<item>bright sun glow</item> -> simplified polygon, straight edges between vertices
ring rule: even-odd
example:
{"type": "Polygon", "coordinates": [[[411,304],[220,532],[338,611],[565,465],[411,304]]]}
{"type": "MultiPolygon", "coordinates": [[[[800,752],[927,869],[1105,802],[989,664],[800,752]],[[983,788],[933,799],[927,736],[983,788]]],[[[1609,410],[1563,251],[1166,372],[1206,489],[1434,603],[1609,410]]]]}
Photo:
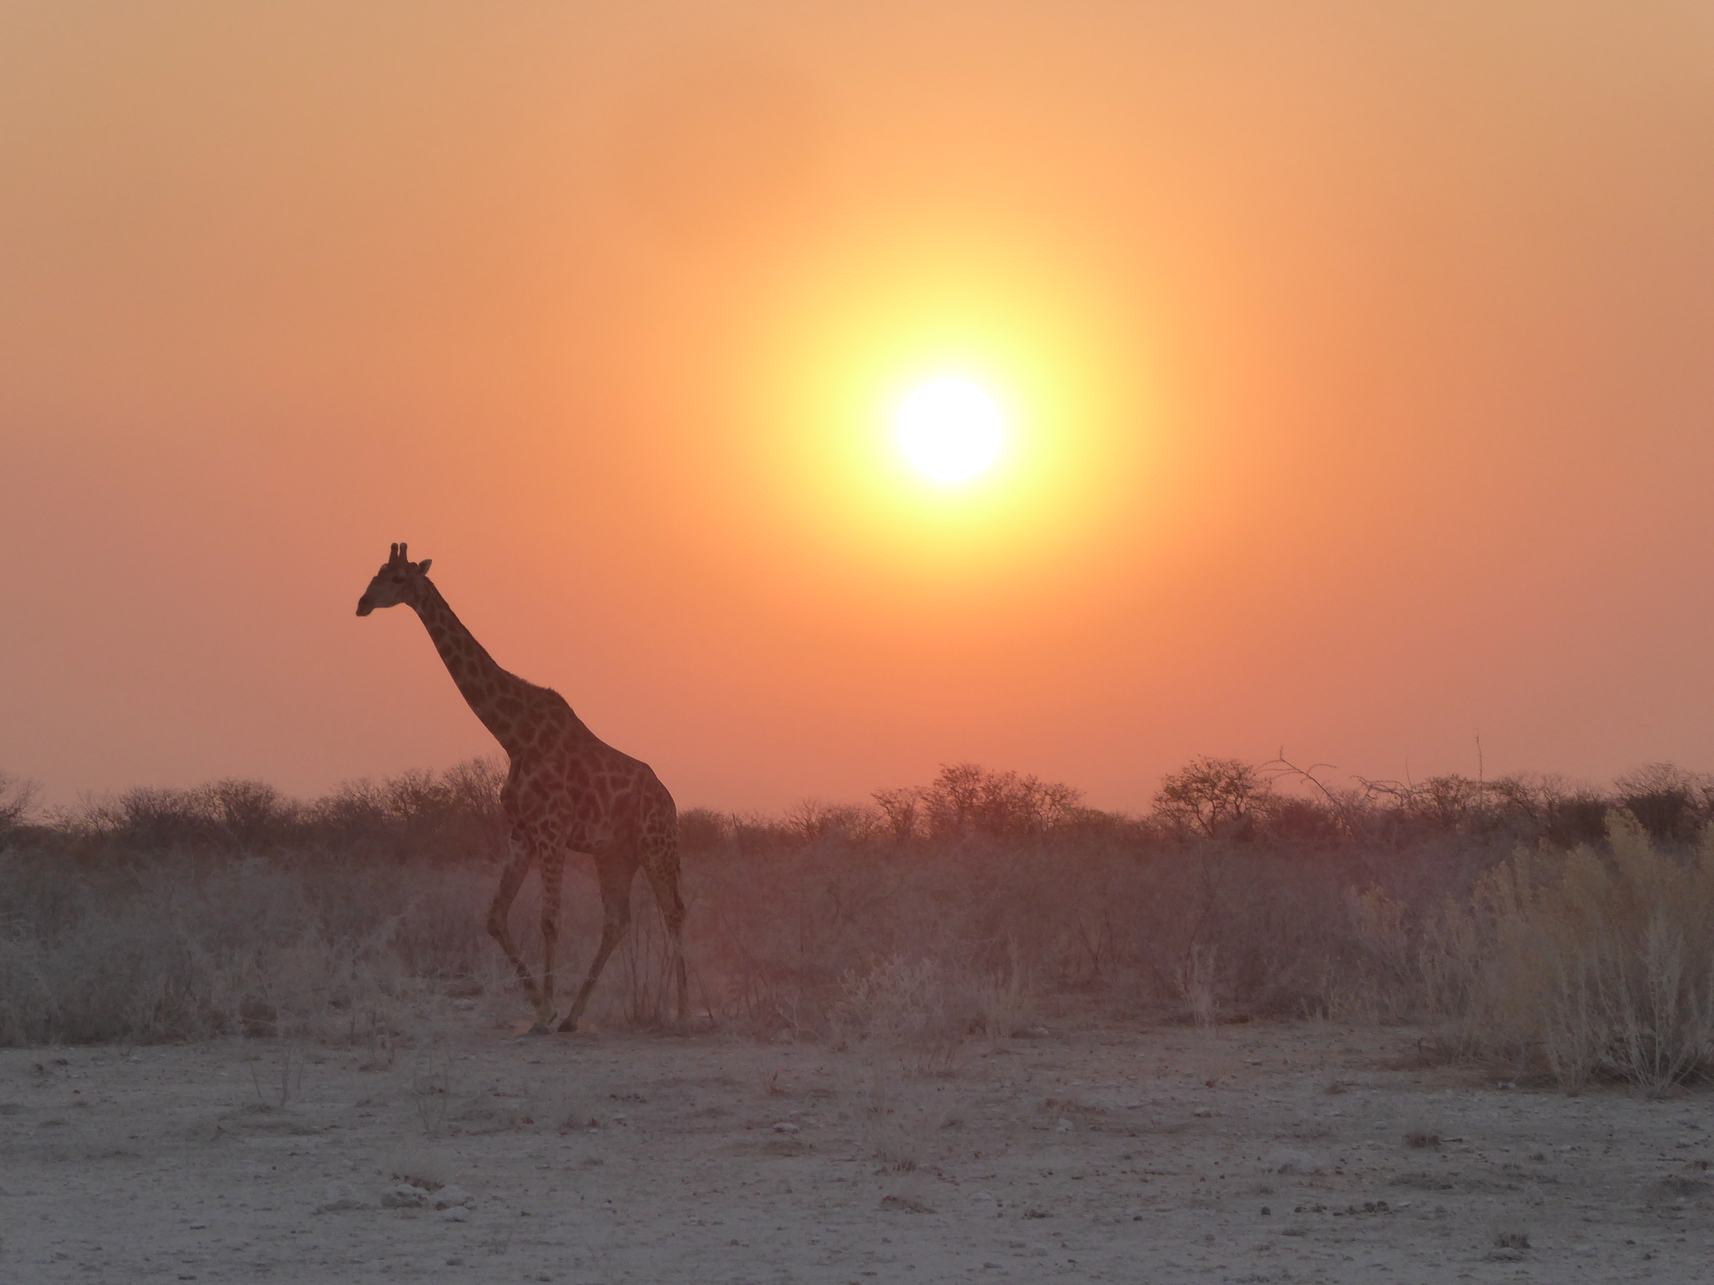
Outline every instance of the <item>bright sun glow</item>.
{"type": "Polygon", "coordinates": [[[896,443],[914,469],[933,481],[950,485],[968,482],[989,470],[999,458],[1005,439],[1005,416],[997,399],[979,384],[963,376],[945,375],[915,386],[900,401],[895,416],[896,443]]]}

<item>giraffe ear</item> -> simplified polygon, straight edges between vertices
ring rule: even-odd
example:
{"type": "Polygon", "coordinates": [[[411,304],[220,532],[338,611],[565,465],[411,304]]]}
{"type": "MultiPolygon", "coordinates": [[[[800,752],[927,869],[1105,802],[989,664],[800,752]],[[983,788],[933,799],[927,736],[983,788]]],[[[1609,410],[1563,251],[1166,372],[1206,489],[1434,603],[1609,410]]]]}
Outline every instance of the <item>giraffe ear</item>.
{"type": "Polygon", "coordinates": [[[425,558],[415,565],[419,573],[426,574],[432,563],[432,558],[425,558]]]}

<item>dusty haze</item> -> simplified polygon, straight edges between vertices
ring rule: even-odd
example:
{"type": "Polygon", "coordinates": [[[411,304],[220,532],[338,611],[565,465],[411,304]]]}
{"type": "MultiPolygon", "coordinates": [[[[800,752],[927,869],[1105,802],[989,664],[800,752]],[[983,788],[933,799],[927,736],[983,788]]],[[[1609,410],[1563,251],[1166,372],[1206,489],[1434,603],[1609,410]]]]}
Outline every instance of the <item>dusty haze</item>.
{"type": "Polygon", "coordinates": [[[0,530],[8,569],[0,650],[0,768],[45,782],[51,794],[252,774],[297,791],[492,749],[408,613],[353,619],[355,596],[401,537],[502,665],[561,690],[600,735],[652,762],[684,803],[757,808],[929,779],[937,762],[968,759],[1074,781],[1105,807],[1143,804],[1162,771],[1201,751],[1266,759],[1281,746],[1376,775],[1474,769],[1478,733],[1490,772],[1535,768],[1599,778],[1656,758],[1714,767],[1714,620],[1707,607],[1714,465],[1714,25],[1704,4],[1294,7],[1083,4],[1004,13],[990,5],[686,5],[471,7],[451,4],[70,6],[11,2],[0,8],[0,530]],[[862,405],[923,355],[964,345],[1025,391],[1035,446],[1013,488],[953,513],[886,490],[883,469],[850,466],[862,405]]]}

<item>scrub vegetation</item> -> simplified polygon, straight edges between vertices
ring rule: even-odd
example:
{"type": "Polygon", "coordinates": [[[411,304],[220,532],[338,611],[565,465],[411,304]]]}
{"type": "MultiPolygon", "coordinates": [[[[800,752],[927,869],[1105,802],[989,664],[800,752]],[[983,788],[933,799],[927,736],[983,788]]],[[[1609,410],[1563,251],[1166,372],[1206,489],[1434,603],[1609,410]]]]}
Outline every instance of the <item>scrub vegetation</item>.
{"type": "MultiPolygon", "coordinates": [[[[1491,1064],[1511,1078],[1577,1089],[1608,1081],[1661,1091],[1714,1073],[1714,781],[1658,764],[1594,792],[1545,779],[1449,777],[1328,787],[1313,768],[1198,758],[1162,781],[1147,816],[1122,816],[1085,807],[1071,786],[957,763],[923,786],[879,790],[864,804],[803,803],[776,817],[690,809],[681,816],[693,1005],[700,1021],[744,1035],[901,1050],[924,1073],[951,1064],[967,1039],[1018,1035],[1072,1018],[1213,1024],[1294,1017],[1421,1025],[1425,1055],[1491,1064]]],[[[142,789],[58,811],[38,809],[24,783],[0,776],[0,1045],[196,1039],[229,1033],[391,1049],[448,995],[474,1001],[495,1023],[525,1016],[483,923],[503,848],[496,765],[478,760],[446,771],[349,784],[316,801],[289,800],[261,782],[224,781],[189,790],[142,789]]],[[[632,931],[596,993],[595,1021],[648,1028],[665,1021],[664,941],[651,903],[641,890],[632,931]]],[[[594,879],[575,861],[568,899],[570,975],[598,931],[594,879]]],[[[532,880],[513,915],[529,959],[538,905],[532,880]]]]}

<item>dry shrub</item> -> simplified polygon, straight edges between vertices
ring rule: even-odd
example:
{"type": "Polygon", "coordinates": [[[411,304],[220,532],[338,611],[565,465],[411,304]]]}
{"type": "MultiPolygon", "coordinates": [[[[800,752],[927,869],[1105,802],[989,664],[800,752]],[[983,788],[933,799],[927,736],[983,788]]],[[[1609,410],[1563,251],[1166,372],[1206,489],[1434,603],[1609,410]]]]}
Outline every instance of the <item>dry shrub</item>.
{"type": "Polygon", "coordinates": [[[4,770],[0,770],[0,840],[6,838],[10,832],[22,828],[28,819],[34,807],[38,789],[35,783],[15,777],[4,770]]]}
{"type": "Polygon", "coordinates": [[[1358,1022],[1394,1022],[1408,1019],[1422,1007],[1423,981],[1419,970],[1418,943],[1408,906],[1379,888],[1347,889],[1345,899],[1348,952],[1323,985],[1323,1014],[1331,1019],[1358,1022]]]}
{"type": "Polygon", "coordinates": [[[432,943],[436,916],[416,917],[421,901],[396,904],[378,895],[373,878],[327,861],[312,867],[253,857],[213,866],[191,857],[166,857],[145,862],[86,863],[47,853],[8,853],[0,863],[0,901],[9,911],[0,924],[0,1045],[58,1042],[172,1040],[232,1033],[287,1034],[325,1041],[372,1040],[416,1003],[425,964],[467,958],[465,948],[432,943]]]}
{"type": "MultiPolygon", "coordinates": [[[[1110,1018],[1183,1005],[1201,1022],[1222,1014],[1383,1021],[1450,1017],[1457,1047],[1541,1061],[1567,1085],[1605,1074],[1657,1085],[1698,1075],[1709,992],[1707,933],[1693,923],[1705,856],[1680,860],[1644,841],[1685,847],[1714,806],[1714,782],[1666,765],[1639,770],[1605,796],[1542,778],[1444,778],[1336,789],[1286,762],[1262,771],[1235,760],[1199,759],[1166,779],[1150,821],[1095,812],[1069,786],[966,764],[947,764],[929,785],[876,792],[873,807],[804,802],[780,819],[689,808],[681,817],[692,1007],[734,1029],[767,1038],[825,1037],[850,1016],[855,992],[913,960],[934,970],[946,1028],[1003,1035],[1073,1005],[1110,1018]],[[1570,853],[1507,859],[1515,844],[1583,836],[1613,797],[1625,800],[1639,820],[1570,853]],[[1294,796],[1272,789],[1281,775],[1306,787],[1294,796]]],[[[481,759],[446,771],[351,783],[314,802],[289,801],[264,783],[230,780],[185,790],[138,789],[27,825],[28,789],[0,774],[0,1040],[183,1038],[230,1030],[364,1029],[371,1040],[425,987],[486,999],[485,1017],[516,1013],[518,997],[481,923],[502,851],[498,764],[481,759]]],[[[666,944],[647,888],[638,887],[630,933],[595,993],[592,1019],[650,1027],[670,1018],[666,944]]],[[[589,863],[573,858],[558,963],[558,994],[574,993],[601,924],[589,863]]],[[[532,879],[512,913],[525,958],[539,960],[539,891],[532,879]]]]}
{"type": "MultiPolygon", "coordinates": [[[[1221,847],[1140,849],[1129,836],[1053,836],[896,844],[888,837],[858,843],[842,832],[747,849],[732,844],[686,857],[684,871],[692,1013],[761,1038],[813,1038],[919,1027],[939,1038],[1012,1035],[1067,1005],[1123,1017],[1194,995],[1197,1012],[1327,1012],[1329,989],[1363,975],[1366,945],[1348,907],[1349,873],[1341,859],[1221,847]],[[921,1020],[901,1017],[917,993],[921,1020]]],[[[480,857],[453,864],[431,843],[417,860],[400,860],[392,840],[359,830],[351,836],[232,856],[199,848],[128,856],[122,847],[0,851],[0,1043],[197,1038],[230,1031],[367,1042],[383,1062],[419,1000],[431,993],[480,998],[480,1018],[507,1021],[523,1013],[511,976],[482,923],[498,869],[480,857]]],[[[594,992],[591,1021],[654,1028],[672,1018],[665,935],[646,883],[634,887],[632,928],[594,992]]],[[[556,987],[562,1002],[575,992],[600,931],[600,905],[589,861],[572,858],[562,916],[556,987]]],[[[540,886],[530,879],[511,912],[515,940],[533,966],[540,960],[540,886]]]]}
{"type": "MultiPolygon", "coordinates": [[[[776,855],[739,856],[722,862],[686,863],[693,990],[719,1018],[740,1030],[762,1036],[820,1037],[833,1032],[836,1008],[850,1013],[853,990],[886,975],[902,985],[904,963],[931,969],[946,991],[944,1022],[984,1033],[1006,1033],[1028,1023],[1036,995],[1043,990],[1084,987],[1092,977],[1088,940],[1130,935],[1101,927],[1103,918],[1123,911],[1100,895],[1116,858],[1049,846],[1014,847],[985,841],[898,850],[893,844],[814,844],[776,855]],[[1091,881],[1086,888],[1067,888],[1067,863],[1078,863],[1091,881]]],[[[1117,976],[1119,947],[1111,944],[1094,966],[1117,976]]]]}
{"type": "Polygon", "coordinates": [[[1424,938],[1423,977],[1434,1002],[1451,1021],[1459,1046],[1470,1052],[1504,1056],[1548,1073],[1562,1087],[1573,1091],[1596,1079],[1610,1079],[1658,1091],[1714,1072],[1714,833],[1707,833],[1685,854],[1659,845],[1633,816],[1616,812],[1610,816],[1605,851],[1585,844],[1567,854],[1522,850],[1481,878],[1467,904],[1445,906],[1424,938]]]}
{"type": "Polygon", "coordinates": [[[895,957],[880,961],[868,970],[846,974],[831,1014],[834,1033],[841,1042],[854,1045],[868,1042],[909,1052],[914,1070],[949,1069],[969,1030],[956,1004],[956,986],[941,963],[936,960],[895,957]]]}
{"type": "Polygon", "coordinates": [[[1201,1028],[1214,1024],[1217,1015],[1218,999],[1216,984],[1218,951],[1213,945],[1199,945],[1192,946],[1183,963],[1179,979],[1179,989],[1194,1024],[1201,1028]]]}
{"type": "MultiPolygon", "coordinates": [[[[1047,823],[1033,812],[1011,833],[913,834],[883,816],[805,804],[788,824],[692,811],[683,871],[692,1013],[761,1039],[842,1039],[885,1061],[895,1074],[949,1069],[967,1040],[1032,1031],[1043,1014],[1114,1020],[1188,1010],[1194,1019],[1323,1015],[1351,1021],[1444,1020],[1455,1051],[1530,1064],[1570,1088],[1608,1076],[1656,1089],[1707,1074],[1714,1062],[1714,847],[1668,848],[1622,817],[1603,845],[1522,853],[1464,832],[1387,850],[1340,842],[1171,837],[1135,826],[1047,823]]],[[[499,874],[490,835],[493,773],[475,769],[350,787],[314,805],[291,805],[244,783],[127,797],[112,821],[16,831],[0,849],[0,1044],[199,1038],[228,1032],[367,1045],[374,1065],[391,1065],[431,998],[477,1000],[471,1021],[518,1022],[527,1009],[483,922],[499,874]]],[[[666,941],[648,886],[634,887],[632,929],[594,992],[591,1023],[655,1028],[673,1018],[666,941]]],[[[562,1006],[579,984],[600,931],[600,902],[589,861],[569,861],[556,981],[562,1006]]],[[[540,886],[532,878],[512,910],[514,937],[533,967],[540,961],[540,886]]],[[[971,801],[1044,798],[1029,779],[998,775],[971,801]]]]}
{"type": "MultiPolygon", "coordinates": [[[[593,999],[600,1003],[598,1014],[636,1028],[663,1028],[676,1020],[676,984],[672,963],[671,944],[645,880],[639,879],[633,890],[631,927],[608,963],[593,999]]],[[[568,975],[565,983],[581,985],[582,970],[573,977],[568,975]]]]}

